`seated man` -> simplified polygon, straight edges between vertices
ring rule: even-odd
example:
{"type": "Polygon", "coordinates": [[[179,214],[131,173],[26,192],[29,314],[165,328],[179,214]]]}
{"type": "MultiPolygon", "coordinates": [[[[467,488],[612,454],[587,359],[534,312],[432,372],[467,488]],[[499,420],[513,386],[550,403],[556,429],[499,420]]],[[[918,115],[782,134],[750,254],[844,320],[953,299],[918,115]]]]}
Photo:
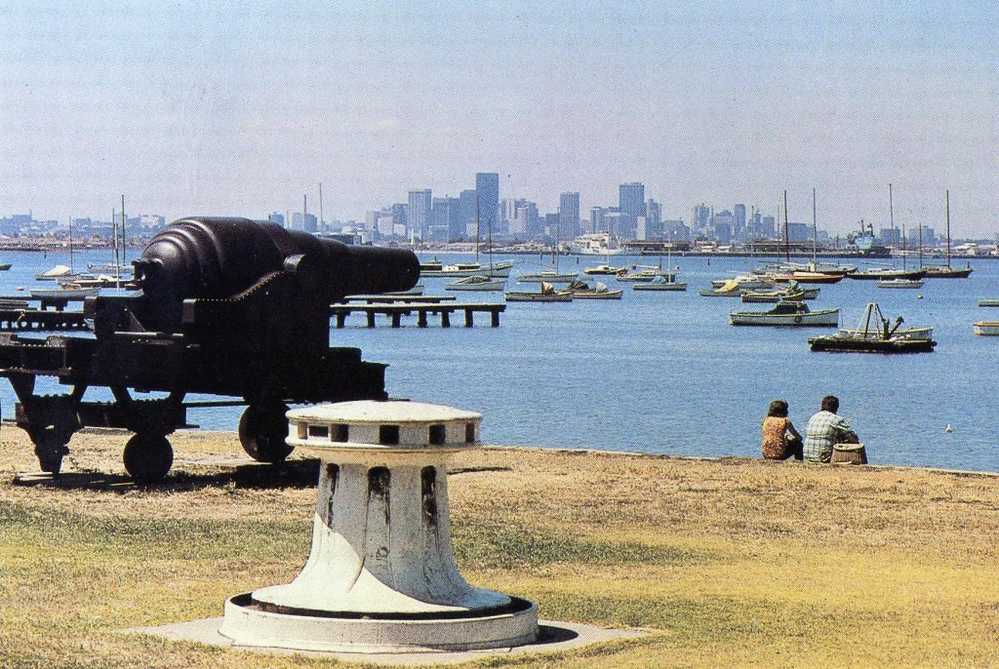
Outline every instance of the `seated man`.
{"type": "Polygon", "coordinates": [[[803,453],[805,461],[830,463],[834,443],[854,443],[858,441],[847,420],[836,413],[839,407],[839,399],[832,395],[822,398],[820,411],[813,415],[808,422],[803,447],[803,453]]]}

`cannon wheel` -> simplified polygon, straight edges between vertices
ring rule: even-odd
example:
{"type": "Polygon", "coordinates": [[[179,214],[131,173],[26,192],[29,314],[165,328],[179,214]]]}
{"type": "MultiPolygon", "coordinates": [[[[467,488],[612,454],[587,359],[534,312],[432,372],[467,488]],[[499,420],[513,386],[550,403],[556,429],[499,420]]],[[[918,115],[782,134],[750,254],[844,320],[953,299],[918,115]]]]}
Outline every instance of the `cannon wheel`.
{"type": "Polygon", "coordinates": [[[288,432],[288,422],[285,415],[289,407],[282,403],[265,405],[249,405],[240,418],[238,432],[241,445],[247,454],[256,461],[274,464],[283,461],[294,449],[285,442],[288,432]]]}
{"type": "Polygon", "coordinates": [[[129,475],[139,483],[153,483],[162,480],[170,469],[173,461],[173,452],[170,444],[166,437],[158,434],[139,433],[132,436],[126,444],[123,455],[124,465],[129,475]]]}

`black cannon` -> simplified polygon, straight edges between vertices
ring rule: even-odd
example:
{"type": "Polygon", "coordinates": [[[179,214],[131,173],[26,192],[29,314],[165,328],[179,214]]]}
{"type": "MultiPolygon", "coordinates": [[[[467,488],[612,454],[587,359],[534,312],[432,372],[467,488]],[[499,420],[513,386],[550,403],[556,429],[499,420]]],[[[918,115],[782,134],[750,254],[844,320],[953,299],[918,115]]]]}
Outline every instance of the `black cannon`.
{"type": "Polygon", "coordinates": [[[83,426],[124,427],[135,433],[124,446],[125,469],[138,481],[162,479],[172,465],[173,453],[166,436],[186,424],[186,409],[202,405],[247,404],[238,426],[240,441],[247,453],[261,462],[281,462],[292,450],[285,444],[287,403],[385,398],[384,365],[362,361],[359,349],[329,347],[330,304],[349,294],[389,292],[411,288],[419,277],[419,261],[410,251],[345,245],[274,225],[237,218],[186,218],[175,222],[153,238],[134,264],[137,294],[86,298],[83,311],[93,325],[93,337],[50,336],[43,340],[0,334],[0,376],[7,376],[17,396],[16,423],[28,432],[43,470],[58,474],[70,437],[83,426]],[[62,395],[37,395],[34,388],[37,376],[53,376],[72,390],[62,395]],[[99,386],[110,388],[114,402],[82,401],[86,389],[99,386]],[[242,398],[231,402],[184,402],[189,392],[242,398]],[[156,399],[133,399],[132,391],[164,394],[156,399]]]}

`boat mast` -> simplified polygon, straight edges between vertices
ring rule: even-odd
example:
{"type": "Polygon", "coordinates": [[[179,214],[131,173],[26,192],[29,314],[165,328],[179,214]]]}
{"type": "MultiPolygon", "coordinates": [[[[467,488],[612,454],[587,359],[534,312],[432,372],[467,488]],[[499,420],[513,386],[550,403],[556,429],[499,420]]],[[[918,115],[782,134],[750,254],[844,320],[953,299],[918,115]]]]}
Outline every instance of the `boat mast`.
{"type": "Polygon", "coordinates": [[[71,275],[75,274],[73,258],[73,250],[72,227],[72,216],[70,216],[68,222],[68,230],[69,250],[70,272],[71,275]]]}
{"type": "Polygon", "coordinates": [[[918,232],[918,248],[919,266],[921,270],[923,265],[922,250],[922,230],[923,224],[918,222],[917,226],[918,232]]]}
{"type": "MultiPolygon", "coordinates": [[[[894,233],[895,229],[893,219],[893,206],[892,185],[893,184],[889,183],[889,205],[890,227],[894,233]]],[[[893,268],[894,266],[894,259],[893,261],[893,268]]]]}
{"type": "Polygon", "coordinates": [[[816,272],[817,264],[817,234],[816,211],[816,191],[813,187],[813,259],[812,257],[813,264],[812,270],[816,272]]]}
{"type": "Polygon", "coordinates": [[[122,221],[120,230],[121,238],[121,248],[122,264],[128,261],[127,260],[126,240],[125,233],[126,224],[127,220],[125,210],[125,199],[123,193],[121,196],[121,213],[122,221]]]}
{"type": "Polygon", "coordinates": [[[903,271],[907,270],[906,269],[906,259],[907,255],[906,246],[906,241],[905,224],[902,224],[902,243],[903,251],[902,255],[903,261],[903,271]]]}
{"type": "Polygon", "coordinates": [[[949,189],[945,190],[946,214],[946,222],[947,244],[946,248],[947,258],[947,267],[950,268],[951,264],[951,242],[950,227],[949,204],[949,189]]]}
{"type": "Polygon", "coordinates": [[[478,263],[479,258],[480,228],[480,214],[479,201],[478,194],[476,194],[476,228],[475,251],[475,262],[478,263]]]}
{"type": "Polygon", "coordinates": [[[785,249],[786,261],[789,265],[790,261],[789,237],[788,235],[788,215],[787,198],[786,189],[783,192],[784,216],[785,219],[784,224],[784,233],[785,249]]]}
{"type": "Polygon", "coordinates": [[[113,258],[114,269],[113,269],[116,287],[119,287],[119,269],[120,265],[117,232],[117,212],[113,207],[112,214],[112,236],[113,258]]]}

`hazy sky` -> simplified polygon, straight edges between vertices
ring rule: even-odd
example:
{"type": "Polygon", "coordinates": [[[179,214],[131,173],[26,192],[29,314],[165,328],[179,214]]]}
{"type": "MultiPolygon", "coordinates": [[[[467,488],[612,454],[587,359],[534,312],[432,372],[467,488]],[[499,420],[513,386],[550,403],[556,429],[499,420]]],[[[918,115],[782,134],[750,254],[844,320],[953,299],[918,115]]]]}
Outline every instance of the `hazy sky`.
{"type": "Polygon", "coordinates": [[[302,192],[310,193],[310,211],[322,180],[326,217],[362,217],[365,210],[405,199],[408,188],[430,187],[442,195],[474,186],[474,171],[499,171],[502,195],[533,198],[544,211],[556,208],[560,191],[580,190],[583,208],[616,203],[618,183],[640,179],[670,217],[688,218],[691,206],[702,201],[720,208],[740,202],[773,210],[783,189],[788,189],[792,220],[810,220],[810,188],[818,188],[820,226],[846,232],[862,217],[878,224],[887,219],[887,183],[894,183],[896,223],[943,225],[944,188],[950,188],[955,235],[999,232],[999,5],[994,1],[961,3],[699,3],[674,7],[642,2],[359,2],[190,3],[0,2],[0,216],[33,209],[36,217],[107,216],[125,192],[130,213],[259,215],[301,206],[302,192]]]}

